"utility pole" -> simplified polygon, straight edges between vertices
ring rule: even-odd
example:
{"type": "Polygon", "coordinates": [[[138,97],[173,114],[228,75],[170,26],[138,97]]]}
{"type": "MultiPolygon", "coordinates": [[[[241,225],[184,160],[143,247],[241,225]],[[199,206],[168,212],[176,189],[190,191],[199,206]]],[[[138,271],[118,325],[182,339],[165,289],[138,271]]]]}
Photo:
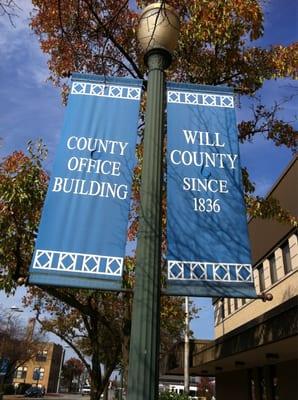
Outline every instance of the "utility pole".
{"type": "Polygon", "coordinates": [[[186,295],[185,300],[185,325],[184,346],[184,392],[187,396],[189,393],[189,381],[190,383],[189,374],[189,299],[186,295]]]}

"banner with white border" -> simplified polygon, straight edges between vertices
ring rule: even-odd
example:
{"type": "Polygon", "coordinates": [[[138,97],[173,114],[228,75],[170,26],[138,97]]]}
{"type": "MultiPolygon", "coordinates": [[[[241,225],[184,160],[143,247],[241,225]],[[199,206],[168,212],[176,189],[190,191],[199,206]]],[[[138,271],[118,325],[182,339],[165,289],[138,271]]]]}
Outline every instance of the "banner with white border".
{"type": "Polygon", "coordinates": [[[229,88],[208,86],[169,83],[167,87],[167,118],[168,122],[167,151],[167,240],[168,244],[167,265],[167,286],[166,293],[176,295],[202,296],[215,297],[256,297],[253,279],[246,215],[242,186],[240,161],[233,92],[229,88]]]}
{"type": "Polygon", "coordinates": [[[122,286],[123,263],[125,253],[132,175],[135,160],[135,151],[142,80],[120,78],[109,78],[93,75],[73,74],[72,82],[61,139],[55,159],[40,225],[31,267],[29,280],[31,284],[92,288],[110,290],[120,290],[122,286]]]}

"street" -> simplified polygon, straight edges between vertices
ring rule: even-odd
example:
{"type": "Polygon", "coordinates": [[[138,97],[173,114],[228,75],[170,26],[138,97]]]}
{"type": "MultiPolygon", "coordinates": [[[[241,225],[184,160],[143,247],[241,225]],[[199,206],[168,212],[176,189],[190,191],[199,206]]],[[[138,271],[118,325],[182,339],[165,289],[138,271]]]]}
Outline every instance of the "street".
{"type": "MultiPolygon", "coordinates": [[[[79,393],[48,393],[43,397],[38,399],[47,400],[90,400],[90,396],[89,395],[85,395],[83,396],[79,393]]],[[[20,400],[31,399],[29,398],[25,398],[24,395],[4,395],[2,400],[20,400]]],[[[109,390],[108,398],[109,400],[113,400],[115,395],[113,390],[109,390]]],[[[32,399],[37,399],[37,398],[36,397],[32,399]]]]}

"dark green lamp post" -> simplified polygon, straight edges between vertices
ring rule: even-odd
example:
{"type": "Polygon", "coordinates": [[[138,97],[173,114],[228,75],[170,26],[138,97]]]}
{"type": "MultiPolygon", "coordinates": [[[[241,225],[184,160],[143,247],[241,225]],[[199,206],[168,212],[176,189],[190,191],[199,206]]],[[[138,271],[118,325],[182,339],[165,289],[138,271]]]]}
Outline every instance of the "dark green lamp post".
{"type": "Polygon", "coordinates": [[[144,9],[140,18],[138,37],[145,54],[145,60],[148,67],[147,105],[145,120],[144,150],[141,191],[140,222],[136,257],[136,284],[134,294],[131,339],[128,378],[128,400],[156,400],[158,396],[158,381],[159,375],[158,360],[159,356],[160,284],[161,238],[161,200],[162,178],[162,154],[164,125],[165,85],[164,70],[171,64],[171,55],[177,43],[179,28],[179,18],[174,9],[162,2],[151,4],[144,9]]]}

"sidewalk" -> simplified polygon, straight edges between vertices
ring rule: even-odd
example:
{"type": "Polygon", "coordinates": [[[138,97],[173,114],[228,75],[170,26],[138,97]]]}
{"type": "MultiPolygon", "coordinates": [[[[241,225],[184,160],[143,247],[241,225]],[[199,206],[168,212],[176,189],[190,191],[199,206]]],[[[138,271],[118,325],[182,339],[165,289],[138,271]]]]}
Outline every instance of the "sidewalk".
{"type": "MultiPolygon", "coordinates": [[[[26,397],[22,394],[6,394],[3,396],[3,400],[8,400],[27,399],[33,398],[35,399],[40,397],[26,397]]],[[[54,397],[58,397],[62,398],[62,397],[66,399],[68,396],[68,398],[71,397],[67,394],[69,393],[48,393],[41,397],[41,398],[46,400],[48,398],[52,399],[54,397]]]]}

